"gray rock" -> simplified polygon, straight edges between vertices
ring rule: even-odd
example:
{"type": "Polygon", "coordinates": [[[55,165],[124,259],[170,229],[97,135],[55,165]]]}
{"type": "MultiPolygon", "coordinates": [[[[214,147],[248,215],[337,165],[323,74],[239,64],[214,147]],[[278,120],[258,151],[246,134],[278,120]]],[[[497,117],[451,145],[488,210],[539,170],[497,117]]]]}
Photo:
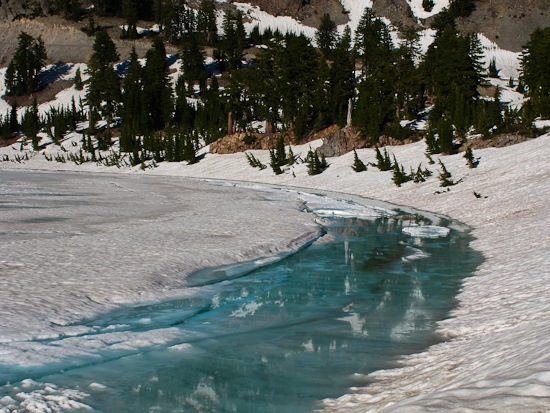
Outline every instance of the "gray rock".
{"type": "Polygon", "coordinates": [[[13,20],[17,18],[26,17],[30,18],[42,15],[46,15],[51,12],[50,1],[48,0],[0,0],[0,20],[13,20]]]}

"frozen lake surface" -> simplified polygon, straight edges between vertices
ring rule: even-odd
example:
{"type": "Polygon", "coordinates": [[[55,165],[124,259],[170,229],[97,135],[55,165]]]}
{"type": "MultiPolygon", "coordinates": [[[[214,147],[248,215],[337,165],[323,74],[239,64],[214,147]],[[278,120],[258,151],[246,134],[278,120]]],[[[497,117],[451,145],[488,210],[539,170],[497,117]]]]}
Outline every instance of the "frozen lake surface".
{"type": "MultiPolygon", "coordinates": [[[[122,177],[60,173],[2,172],[1,207],[4,211],[0,239],[9,259],[2,262],[4,273],[17,274],[29,284],[7,290],[26,295],[42,318],[32,320],[16,313],[30,308],[6,296],[1,307],[15,316],[1,318],[11,326],[12,335],[3,335],[0,355],[2,383],[13,383],[0,388],[0,410],[26,407],[66,411],[89,406],[97,411],[135,412],[166,411],[309,412],[325,397],[336,397],[367,383],[366,373],[393,366],[398,356],[419,351],[439,340],[434,331],[436,321],[446,318],[452,308],[463,277],[473,272],[481,257],[468,247],[469,237],[444,220],[435,223],[424,217],[402,219],[394,212],[277,190],[257,191],[170,178],[122,177]],[[264,243],[286,246],[248,254],[252,259],[301,245],[278,236],[302,240],[302,245],[321,235],[319,227],[311,228],[311,214],[299,211],[299,203],[325,217],[323,235],[311,245],[275,263],[249,272],[250,268],[263,263],[232,253],[228,262],[207,262],[211,231],[257,245],[258,227],[252,216],[278,216],[279,227],[266,225],[272,232],[264,243]],[[145,304],[126,283],[141,283],[147,289],[146,280],[157,279],[161,268],[165,274],[165,299],[158,302],[158,284],[149,284],[145,304]],[[194,248],[194,259],[208,269],[189,275],[180,256],[188,248],[194,248]],[[191,217],[209,213],[218,201],[225,216],[219,224],[191,217]],[[97,274],[95,300],[79,296],[89,281],[83,274],[97,274]],[[203,222],[194,239],[179,220],[203,222]],[[102,315],[76,317],[80,309],[98,312],[97,305],[87,309],[86,302],[101,303],[102,315]],[[238,205],[267,204],[267,210],[249,209],[244,223],[238,205]],[[53,326],[47,310],[59,315],[60,321],[53,326]],[[303,234],[294,234],[286,223],[292,221],[303,234]],[[244,264],[212,267],[245,259],[244,264]],[[63,269],[67,260],[77,275],[63,269]],[[45,257],[44,270],[34,259],[45,257]],[[182,276],[174,284],[173,275],[179,270],[182,276]],[[44,295],[50,288],[56,300],[44,295]]],[[[7,287],[15,281],[2,276],[7,287]]]]}

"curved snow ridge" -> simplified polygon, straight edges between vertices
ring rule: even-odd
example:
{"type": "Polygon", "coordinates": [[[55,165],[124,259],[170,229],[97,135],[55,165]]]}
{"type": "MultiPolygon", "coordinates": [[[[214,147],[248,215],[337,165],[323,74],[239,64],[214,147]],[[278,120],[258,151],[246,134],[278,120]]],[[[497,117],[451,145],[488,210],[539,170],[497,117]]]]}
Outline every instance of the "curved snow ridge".
{"type": "Polygon", "coordinates": [[[268,29],[273,31],[278,30],[283,34],[289,33],[302,34],[313,40],[316,32],[315,28],[305,25],[293,18],[288,16],[274,16],[263,11],[257,6],[253,6],[247,3],[233,3],[236,8],[245,16],[249,18],[251,22],[244,22],[245,30],[249,33],[257,25],[261,33],[268,29]]]}
{"type": "Polygon", "coordinates": [[[299,193],[299,197],[303,200],[308,210],[319,217],[324,218],[338,217],[345,218],[357,218],[361,219],[370,218],[376,218],[394,216],[398,214],[394,211],[378,207],[366,205],[362,205],[351,201],[336,199],[322,195],[299,193]]]}
{"type": "Polygon", "coordinates": [[[403,228],[402,231],[403,233],[415,238],[426,238],[430,239],[441,238],[445,237],[449,234],[450,230],[449,228],[437,226],[430,225],[420,226],[413,225],[403,228]]]}
{"type": "Polygon", "coordinates": [[[496,67],[499,71],[499,77],[507,79],[512,78],[516,79],[519,77],[521,69],[521,64],[520,59],[521,53],[514,52],[502,49],[495,43],[482,34],[478,33],[478,38],[482,46],[484,63],[486,68],[492,60],[495,60],[496,67]]]}

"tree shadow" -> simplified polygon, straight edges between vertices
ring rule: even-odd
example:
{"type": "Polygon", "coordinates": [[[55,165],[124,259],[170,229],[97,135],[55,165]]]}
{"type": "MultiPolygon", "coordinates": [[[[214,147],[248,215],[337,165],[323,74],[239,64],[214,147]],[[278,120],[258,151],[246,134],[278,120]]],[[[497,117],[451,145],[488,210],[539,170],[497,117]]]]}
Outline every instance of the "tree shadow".
{"type": "Polygon", "coordinates": [[[49,67],[38,74],[38,82],[41,89],[45,87],[54,82],[59,80],[69,72],[73,65],[60,62],[58,62],[49,67]]]}

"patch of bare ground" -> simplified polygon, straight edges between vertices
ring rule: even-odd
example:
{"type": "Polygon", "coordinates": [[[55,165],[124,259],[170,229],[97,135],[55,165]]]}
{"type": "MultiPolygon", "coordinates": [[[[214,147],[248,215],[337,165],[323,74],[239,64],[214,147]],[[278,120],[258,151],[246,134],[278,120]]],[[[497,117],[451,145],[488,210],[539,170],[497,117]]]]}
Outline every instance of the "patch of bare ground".
{"type": "MultiPolygon", "coordinates": [[[[42,36],[48,55],[48,63],[64,62],[81,63],[86,63],[91,55],[94,38],[87,35],[80,29],[87,25],[87,21],[74,22],[65,20],[59,16],[49,16],[32,19],[21,19],[13,21],[0,21],[0,66],[6,66],[11,60],[18,43],[17,38],[22,30],[34,37],[42,36]]],[[[110,35],[113,40],[122,59],[127,58],[133,46],[142,58],[151,46],[151,40],[146,37],[134,40],[120,40],[121,31],[120,26],[124,24],[124,20],[116,18],[95,18],[98,25],[107,28],[110,35]]],[[[177,53],[177,48],[167,44],[167,53],[177,53]]],[[[147,22],[138,22],[139,27],[148,27],[153,23],[147,22]]]]}
{"type": "Polygon", "coordinates": [[[15,143],[19,138],[19,136],[18,135],[14,135],[9,137],[4,137],[0,138],[0,148],[2,147],[6,147],[15,143]]]}
{"type": "Polygon", "coordinates": [[[509,146],[524,142],[528,140],[535,139],[537,136],[532,136],[515,133],[511,133],[509,134],[503,134],[488,138],[479,137],[475,138],[469,140],[467,144],[463,145],[463,149],[470,147],[473,149],[482,149],[491,147],[500,148],[509,146]]]}
{"type": "Polygon", "coordinates": [[[35,98],[39,105],[53,100],[57,94],[63,90],[68,88],[72,86],[74,82],[70,80],[60,80],[49,84],[43,89],[32,94],[21,96],[2,96],[2,98],[12,106],[15,102],[18,107],[27,106],[31,106],[35,98]]]}

